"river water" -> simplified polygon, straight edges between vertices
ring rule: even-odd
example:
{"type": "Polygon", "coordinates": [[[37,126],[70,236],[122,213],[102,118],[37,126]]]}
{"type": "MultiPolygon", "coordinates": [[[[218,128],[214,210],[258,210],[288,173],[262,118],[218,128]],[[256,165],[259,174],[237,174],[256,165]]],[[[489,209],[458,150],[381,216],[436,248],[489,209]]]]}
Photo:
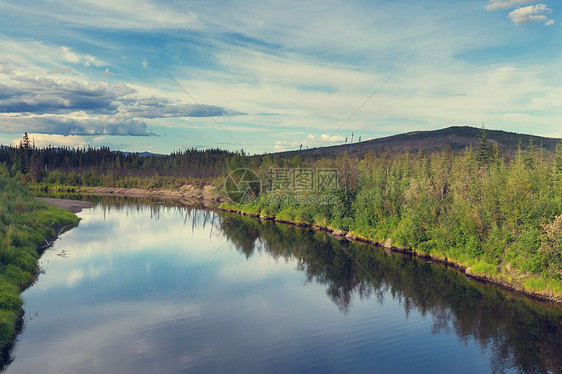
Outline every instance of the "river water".
{"type": "Polygon", "coordinates": [[[132,199],[100,200],[94,208],[82,211],[80,225],[61,236],[40,260],[43,271],[36,283],[24,292],[25,307],[24,326],[12,353],[13,362],[6,367],[5,373],[204,373],[217,372],[240,373],[258,372],[337,373],[405,372],[458,373],[495,372],[562,372],[562,307],[535,302],[515,294],[469,280],[456,271],[368,246],[337,240],[321,232],[206,210],[132,199]]]}

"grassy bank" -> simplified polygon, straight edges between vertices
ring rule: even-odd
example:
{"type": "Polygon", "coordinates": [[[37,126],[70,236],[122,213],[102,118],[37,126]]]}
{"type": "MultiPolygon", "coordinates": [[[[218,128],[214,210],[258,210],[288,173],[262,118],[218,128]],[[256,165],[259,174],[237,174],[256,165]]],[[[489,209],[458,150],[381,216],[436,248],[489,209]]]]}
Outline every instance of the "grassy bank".
{"type": "Polygon", "coordinates": [[[19,294],[33,282],[38,273],[38,261],[39,257],[38,248],[45,244],[46,239],[56,236],[55,229],[65,225],[78,223],[78,218],[68,211],[59,209],[42,202],[33,197],[27,188],[4,176],[0,176],[0,352],[12,343],[16,333],[18,318],[24,313],[22,308],[23,302],[19,294]]]}
{"type": "Polygon", "coordinates": [[[243,206],[230,203],[222,203],[219,209],[224,211],[262,219],[274,220],[283,223],[304,227],[309,227],[330,232],[337,236],[344,237],[349,240],[363,242],[390,249],[398,252],[411,254],[442,263],[448,264],[460,269],[473,278],[499,285],[506,288],[518,291],[535,298],[554,301],[562,303],[562,281],[538,274],[523,272],[517,269],[498,269],[498,267],[476,258],[463,261],[429,251],[422,251],[411,247],[393,243],[391,238],[382,241],[362,234],[355,231],[344,231],[339,227],[323,226],[323,222],[314,221],[310,222],[289,217],[285,214],[271,214],[271,209],[268,215],[264,215],[265,211],[259,211],[247,205],[243,206]]]}
{"type": "Polygon", "coordinates": [[[276,194],[295,195],[292,190],[276,191],[266,190],[257,200],[248,205],[222,204],[222,208],[271,217],[285,221],[336,229],[371,242],[389,244],[397,248],[409,248],[421,255],[443,260],[467,269],[467,273],[522,290],[527,293],[562,300],[562,145],[555,156],[546,156],[533,149],[519,153],[513,158],[504,157],[493,149],[475,152],[469,149],[460,153],[442,152],[429,155],[417,154],[368,154],[361,158],[343,156],[335,160],[321,160],[313,164],[304,164],[297,158],[282,165],[248,165],[258,172],[265,186],[273,186],[265,167],[302,168],[333,168],[338,169],[340,188],[334,191],[303,191],[299,202],[271,199],[276,194]],[[334,197],[330,204],[300,203],[313,196],[327,193],[334,197]]]}

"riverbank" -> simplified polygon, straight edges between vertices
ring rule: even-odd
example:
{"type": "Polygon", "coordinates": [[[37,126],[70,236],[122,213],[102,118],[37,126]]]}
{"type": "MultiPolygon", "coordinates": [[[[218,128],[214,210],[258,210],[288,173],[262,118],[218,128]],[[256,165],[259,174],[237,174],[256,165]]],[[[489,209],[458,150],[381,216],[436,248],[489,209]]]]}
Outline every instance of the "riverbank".
{"type": "Polygon", "coordinates": [[[70,210],[64,210],[34,198],[25,187],[6,177],[0,177],[0,346],[1,357],[0,364],[6,359],[22,322],[23,312],[23,301],[20,294],[35,281],[39,273],[39,267],[38,262],[41,250],[49,245],[66,228],[77,224],[79,220],[70,210]]]}
{"type": "Polygon", "coordinates": [[[92,207],[94,204],[90,202],[84,201],[65,199],[52,198],[38,197],[39,200],[55,206],[61,209],[67,210],[75,214],[80,212],[84,209],[92,207]]]}
{"type": "Polygon", "coordinates": [[[420,251],[408,246],[394,245],[390,237],[381,241],[366,237],[356,233],[318,224],[312,224],[305,222],[284,219],[280,219],[272,215],[257,214],[229,207],[224,207],[220,206],[219,210],[263,220],[268,220],[291,225],[325,231],[337,238],[344,240],[355,241],[370,244],[380,248],[396,252],[407,254],[425,259],[429,261],[440,263],[457,269],[464,273],[466,276],[522,294],[534,299],[550,301],[558,303],[562,306],[562,293],[553,291],[549,289],[543,290],[530,289],[526,287],[524,281],[528,281],[533,279],[537,282],[545,281],[543,277],[528,275],[510,269],[510,274],[500,273],[493,275],[483,272],[479,272],[477,266],[469,266],[465,263],[454,259],[425,252],[420,251]]]}
{"type": "MultiPolygon", "coordinates": [[[[216,191],[212,185],[184,184],[177,188],[159,188],[155,189],[143,188],[102,187],[94,186],[81,186],[77,187],[69,186],[41,186],[40,191],[69,192],[97,196],[135,197],[138,198],[155,198],[169,200],[176,200],[185,203],[193,203],[202,204],[209,207],[215,207],[225,201],[224,197],[216,191]]],[[[35,189],[33,185],[30,189],[35,189]]]]}

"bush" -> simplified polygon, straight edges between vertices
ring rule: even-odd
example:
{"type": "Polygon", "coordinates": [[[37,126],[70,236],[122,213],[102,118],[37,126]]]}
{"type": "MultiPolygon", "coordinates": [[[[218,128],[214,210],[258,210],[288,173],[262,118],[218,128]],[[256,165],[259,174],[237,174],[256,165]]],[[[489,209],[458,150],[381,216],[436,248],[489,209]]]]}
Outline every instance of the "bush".
{"type": "Polygon", "coordinates": [[[540,237],[541,241],[541,245],[539,249],[539,252],[542,256],[543,263],[547,270],[547,275],[557,279],[562,279],[562,215],[558,216],[554,221],[543,226],[543,232],[540,237]]]}

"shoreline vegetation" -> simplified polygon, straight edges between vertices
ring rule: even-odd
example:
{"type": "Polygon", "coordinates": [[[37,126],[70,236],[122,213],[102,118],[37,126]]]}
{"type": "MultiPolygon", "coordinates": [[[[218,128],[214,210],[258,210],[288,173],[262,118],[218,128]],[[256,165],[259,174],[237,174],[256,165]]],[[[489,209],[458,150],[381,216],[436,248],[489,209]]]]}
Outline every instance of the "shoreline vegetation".
{"type": "Polygon", "coordinates": [[[430,154],[367,154],[362,157],[342,156],[332,160],[322,159],[313,163],[305,163],[297,157],[281,164],[266,157],[259,166],[249,161],[247,167],[255,169],[265,182],[265,191],[249,204],[222,203],[220,208],[242,214],[305,226],[325,229],[334,234],[425,257],[457,267],[470,276],[522,292],[532,297],[562,302],[562,143],[554,155],[545,155],[531,145],[527,151],[518,151],[514,157],[503,156],[495,147],[487,146],[484,135],[483,143],[477,152],[469,148],[462,152],[443,151],[430,154]],[[276,190],[271,188],[274,184],[265,169],[272,166],[279,168],[334,168],[338,170],[341,187],[335,191],[304,191],[276,190]],[[306,200],[319,201],[322,194],[331,195],[336,202],[328,204],[307,204],[306,200]],[[287,195],[293,199],[282,199],[287,195]]]}
{"type": "MultiPolygon", "coordinates": [[[[502,147],[487,138],[483,128],[478,147],[467,146],[464,150],[454,150],[445,144],[438,150],[364,152],[360,154],[339,153],[318,157],[305,152],[250,156],[242,152],[233,153],[219,150],[178,152],[168,156],[142,156],[105,149],[34,148],[26,135],[19,147],[0,150],[0,174],[8,175],[35,190],[68,191],[97,195],[187,199],[239,213],[311,227],[324,228],[333,233],[430,258],[460,268],[468,275],[523,292],[534,297],[562,301],[562,143],[548,149],[533,143],[533,137],[526,145],[519,144],[515,149],[502,147]],[[305,189],[297,191],[288,185],[279,190],[274,185],[272,169],[289,172],[337,169],[336,188],[332,190],[305,189]],[[263,191],[248,191],[257,198],[245,206],[226,201],[223,186],[229,170],[250,169],[260,177],[263,191]],[[327,194],[331,198],[323,203],[306,203],[316,201],[327,194]]],[[[246,181],[238,185],[249,187],[246,181]]]]}
{"type": "Polygon", "coordinates": [[[6,361],[18,331],[23,323],[23,301],[20,294],[36,280],[40,271],[38,261],[41,253],[46,248],[67,228],[78,224],[79,220],[72,212],[55,207],[34,197],[27,188],[5,176],[0,176],[0,362],[6,361]]]}
{"type": "Polygon", "coordinates": [[[351,232],[347,232],[327,226],[318,225],[284,219],[279,219],[274,216],[267,216],[252,213],[242,210],[225,207],[226,205],[221,205],[218,209],[224,212],[250,217],[256,219],[267,221],[272,221],[289,225],[316,230],[325,231],[337,239],[359,242],[369,244],[381,249],[413,256],[455,268],[467,276],[483,282],[504,288],[524,295],[533,299],[555,302],[562,306],[562,296],[525,289],[523,285],[507,281],[501,277],[494,277],[484,273],[474,273],[471,268],[450,258],[419,251],[407,246],[393,245],[390,238],[383,241],[379,241],[358,235],[351,232]]]}

